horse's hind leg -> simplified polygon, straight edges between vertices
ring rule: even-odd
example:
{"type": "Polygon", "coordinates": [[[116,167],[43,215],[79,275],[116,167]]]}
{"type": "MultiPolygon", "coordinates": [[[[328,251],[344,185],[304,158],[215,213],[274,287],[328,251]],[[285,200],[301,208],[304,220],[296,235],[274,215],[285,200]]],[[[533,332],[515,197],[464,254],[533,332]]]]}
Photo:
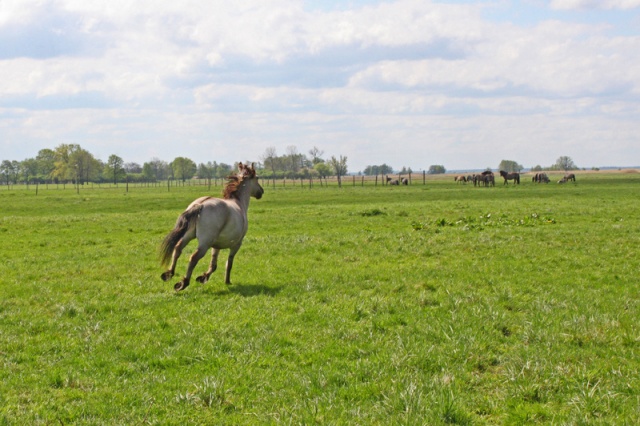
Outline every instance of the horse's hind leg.
{"type": "Polygon", "coordinates": [[[220,249],[213,248],[212,251],[211,261],[209,267],[209,269],[202,275],[196,278],[196,281],[203,284],[207,282],[208,281],[210,276],[217,268],[217,262],[220,249]]]}
{"type": "Polygon", "coordinates": [[[174,285],[174,289],[177,291],[183,290],[189,286],[191,277],[193,270],[200,259],[207,253],[208,247],[200,245],[196,251],[191,255],[188,265],[187,269],[186,274],[182,280],[174,285]]]}
{"type": "Polygon", "coordinates": [[[194,237],[186,234],[182,239],[181,238],[175,246],[173,251],[171,263],[168,270],[161,275],[161,279],[164,281],[168,281],[170,279],[174,276],[178,258],[179,258],[184,248],[194,237]]]}

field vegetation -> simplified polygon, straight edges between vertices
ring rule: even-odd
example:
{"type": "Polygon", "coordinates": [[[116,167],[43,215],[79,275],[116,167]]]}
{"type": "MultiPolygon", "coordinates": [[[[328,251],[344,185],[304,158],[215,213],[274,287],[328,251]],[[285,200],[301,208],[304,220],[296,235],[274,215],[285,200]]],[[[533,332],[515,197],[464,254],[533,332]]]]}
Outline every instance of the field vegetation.
{"type": "MultiPolygon", "coordinates": [[[[451,176],[400,186],[351,185],[348,177],[338,186],[266,184],[263,200],[251,200],[249,233],[235,260],[231,286],[224,285],[221,267],[206,285],[195,283],[179,294],[162,281],[157,248],[179,214],[193,199],[206,193],[204,186],[55,189],[0,188],[0,424],[163,424],[407,424],[640,424],[640,256],[640,175],[631,173],[591,173],[578,175],[577,183],[537,185],[524,176],[522,185],[485,188],[456,184],[451,176]]],[[[191,244],[181,259],[176,274],[183,274],[191,244]]],[[[196,276],[207,267],[206,257],[196,269],[196,276]]]]}

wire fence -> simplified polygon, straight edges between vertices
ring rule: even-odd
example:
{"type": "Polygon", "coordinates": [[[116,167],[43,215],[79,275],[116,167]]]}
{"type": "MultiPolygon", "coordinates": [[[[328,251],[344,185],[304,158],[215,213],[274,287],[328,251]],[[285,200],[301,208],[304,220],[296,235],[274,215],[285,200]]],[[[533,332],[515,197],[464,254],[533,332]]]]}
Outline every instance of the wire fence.
{"type": "MultiPolygon", "coordinates": [[[[167,191],[178,190],[187,187],[206,187],[208,191],[218,187],[222,189],[226,183],[226,179],[217,178],[213,179],[201,179],[195,178],[187,180],[169,180],[149,182],[133,182],[101,183],[87,182],[79,184],[75,182],[45,183],[8,183],[0,186],[0,191],[34,191],[36,195],[42,191],[74,191],[78,192],[90,190],[123,190],[127,193],[131,190],[149,189],[153,188],[167,191]]],[[[313,177],[289,179],[285,178],[259,178],[261,186],[271,188],[292,188],[296,187],[303,188],[354,187],[365,187],[395,185],[426,185],[428,174],[424,173],[388,176],[376,175],[378,176],[352,175],[339,177],[313,177]]]]}

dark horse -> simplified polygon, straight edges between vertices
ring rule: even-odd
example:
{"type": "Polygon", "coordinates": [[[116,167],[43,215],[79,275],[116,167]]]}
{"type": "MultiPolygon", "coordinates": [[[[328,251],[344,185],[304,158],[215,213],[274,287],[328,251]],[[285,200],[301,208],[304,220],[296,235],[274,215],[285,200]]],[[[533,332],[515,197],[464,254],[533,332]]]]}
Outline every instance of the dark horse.
{"type": "Polygon", "coordinates": [[[258,181],[254,166],[247,166],[239,162],[239,171],[235,174],[230,176],[224,190],[223,198],[201,197],[192,202],[183,213],[179,216],[174,229],[165,237],[160,249],[162,264],[166,265],[171,260],[169,269],[161,275],[162,280],[167,281],[173,277],[178,259],[186,245],[196,237],[198,241],[198,249],[191,255],[188,265],[186,274],[182,280],[175,284],[174,289],[178,291],[185,289],[190,283],[190,278],[197,263],[205,254],[212,247],[212,256],[209,268],[205,273],[197,278],[198,282],[205,283],[216,269],[218,256],[221,249],[231,249],[226,265],[225,283],[230,285],[230,275],[233,263],[234,257],[240,248],[248,228],[247,213],[250,197],[261,198],[264,192],[258,181]]]}
{"type": "Polygon", "coordinates": [[[508,184],[508,180],[514,180],[514,184],[520,184],[520,174],[516,172],[507,173],[506,171],[501,170],[500,173],[504,180],[504,184],[508,184]]]}

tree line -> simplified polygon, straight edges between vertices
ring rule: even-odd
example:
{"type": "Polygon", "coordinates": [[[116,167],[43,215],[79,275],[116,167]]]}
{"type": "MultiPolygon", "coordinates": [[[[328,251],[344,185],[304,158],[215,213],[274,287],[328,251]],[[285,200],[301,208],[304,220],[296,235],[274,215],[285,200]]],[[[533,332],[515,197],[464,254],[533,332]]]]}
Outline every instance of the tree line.
{"type": "MultiPolygon", "coordinates": [[[[179,180],[183,182],[196,177],[209,180],[227,177],[235,169],[235,165],[214,161],[197,164],[187,157],[176,157],[173,161],[169,162],[154,158],[142,165],[134,162],[125,162],[119,155],[111,154],[105,163],[77,144],[61,144],[53,149],[41,149],[35,157],[19,161],[4,160],[0,162],[0,178],[3,184],[32,183],[59,183],[72,182],[76,184],[110,182],[115,184],[119,182],[155,182],[169,180],[179,180]]],[[[325,179],[330,176],[336,176],[339,184],[348,172],[347,157],[342,155],[323,158],[324,152],[315,146],[306,155],[299,152],[296,146],[288,146],[284,154],[279,155],[275,147],[271,146],[266,148],[256,165],[263,178],[272,179],[288,178],[293,179],[325,179]]],[[[413,172],[411,168],[404,167],[396,173],[391,166],[384,163],[380,165],[368,165],[360,174],[371,176],[394,174],[409,175],[413,172]]],[[[553,170],[573,170],[577,168],[570,157],[563,156],[558,158],[555,164],[546,168],[535,166],[532,171],[553,170]]],[[[508,172],[521,171],[524,167],[513,160],[502,160],[498,168],[508,172]]],[[[427,174],[440,174],[447,173],[445,167],[441,165],[430,165],[427,174]]]]}
{"type": "MultiPolygon", "coordinates": [[[[235,169],[235,165],[214,161],[196,164],[193,160],[185,157],[176,157],[173,161],[169,162],[154,158],[142,165],[134,162],[126,162],[118,155],[110,155],[106,162],[99,159],[77,144],[61,144],[53,149],[41,149],[35,157],[21,161],[1,160],[0,165],[0,177],[2,184],[68,183],[81,184],[89,182],[99,183],[138,182],[155,182],[169,180],[179,180],[183,182],[196,177],[209,180],[228,177],[235,169]]],[[[339,183],[348,172],[346,156],[332,156],[326,160],[321,157],[323,152],[316,147],[309,151],[309,157],[298,153],[296,147],[288,147],[286,155],[277,155],[275,148],[270,147],[255,165],[264,178],[325,178],[329,176],[337,176],[339,183]]]]}

